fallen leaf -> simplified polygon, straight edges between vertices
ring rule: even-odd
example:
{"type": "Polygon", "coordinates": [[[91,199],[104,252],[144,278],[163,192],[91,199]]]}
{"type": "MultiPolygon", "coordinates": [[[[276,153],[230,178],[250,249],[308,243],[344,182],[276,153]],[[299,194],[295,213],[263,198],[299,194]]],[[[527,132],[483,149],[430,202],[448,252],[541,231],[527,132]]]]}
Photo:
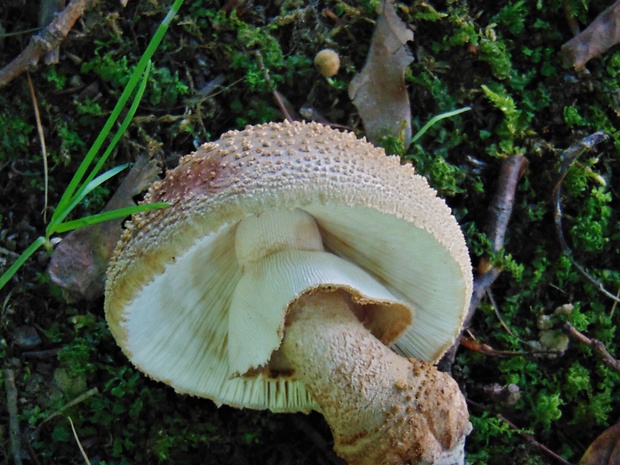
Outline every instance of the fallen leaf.
{"type": "Polygon", "coordinates": [[[411,138],[411,110],[404,78],[405,69],[414,60],[406,43],[413,40],[413,33],[397,15],[392,1],[384,0],[382,12],[378,18],[365,65],[361,72],[355,76],[349,87],[349,94],[363,121],[368,140],[376,145],[386,136],[394,136],[400,139],[406,148],[411,138]]]}
{"type": "MultiPolygon", "coordinates": [[[[111,220],[75,230],[62,239],[55,249],[51,259],[48,271],[52,281],[66,292],[68,298],[75,300],[84,299],[89,300],[103,295],[105,274],[109,260],[121,235],[123,220],[111,220]]],[[[142,192],[157,179],[160,169],[156,161],[152,159],[149,155],[143,154],[138,159],[106,206],[103,211],[109,211],[135,204],[133,197],[142,192]]]]}
{"type": "Polygon", "coordinates": [[[618,423],[604,431],[601,435],[596,438],[588,448],[579,462],[579,465],[620,465],[620,423],[618,423]]]}
{"type": "Polygon", "coordinates": [[[560,51],[577,71],[582,70],[587,62],[591,59],[600,55],[616,44],[620,42],[620,0],[617,1],[597,17],[585,30],[563,45],[560,51]]]}

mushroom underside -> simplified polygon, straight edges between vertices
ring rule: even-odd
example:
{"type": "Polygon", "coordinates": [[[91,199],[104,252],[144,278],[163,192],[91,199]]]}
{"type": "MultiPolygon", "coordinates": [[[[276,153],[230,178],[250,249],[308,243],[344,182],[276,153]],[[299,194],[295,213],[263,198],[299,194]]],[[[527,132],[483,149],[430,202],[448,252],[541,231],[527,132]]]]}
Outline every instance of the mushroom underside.
{"type": "MultiPolygon", "coordinates": [[[[359,306],[385,304],[388,308],[402,306],[402,318],[391,318],[396,339],[410,322],[406,304],[398,301],[379,283],[351,263],[324,251],[322,237],[313,216],[297,208],[291,211],[271,211],[244,219],[236,230],[236,249],[242,277],[233,297],[231,313],[240,311],[234,300],[237,293],[248,294],[241,284],[248,280],[255,285],[253,296],[260,295],[273,284],[285,287],[287,282],[350,282],[353,290],[345,293],[344,286],[308,286],[286,305],[284,330],[279,359],[308,389],[333,432],[336,452],[351,465],[457,464],[463,462],[464,439],[470,428],[466,405],[455,381],[428,363],[405,359],[394,353],[359,320],[359,306]],[[335,270],[343,276],[335,279],[329,273],[335,270]],[[356,293],[373,297],[356,300],[356,293]],[[316,274],[322,275],[318,279],[308,278],[316,274]]],[[[271,308],[267,299],[258,297],[252,309],[250,299],[241,314],[263,313],[266,308],[271,308]]],[[[249,326],[244,339],[237,336],[237,342],[245,341],[254,330],[249,326]]],[[[267,293],[271,298],[278,293],[267,293]]]]}
{"type": "MultiPolygon", "coordinates": [[[[282,240],[275,240],[266,256],[253,257],[238,236],[243,224],[254,222],[255,215],[227,224],[214,231],[197,234],[198,239],[181,254],[157,259],[165,263],[161,272],[141,287],[131,302],[118,312],[109,298],[107,314],[113,332],[134,364],[150,376],[173,386],[178,392],[207,397],[220,404],[277,411],[301,411],[320,410],[303,383],[287,374],[287,369],[273,353],[281,344],[287,307],[300,296],[317,289],[343,289],[349,294],[353,311],[378,338],[402,354],[432,361],[455,337],[461,319],[454,311],[460,295],[466,295],[465,284],[449,253],[435,244],[431,234],[404,221],[363,207],[326,206],[318,203],[291,210],[271,210],[259,215],[263,219],[282,214],[275,231],[268,228],[260,235],[268,241],[286,234],[295,235],[300,229],[292,215],[311,219],[319,250],[301,250],[298,244],[282,248],[282,240]],[[236,313],[231,303],[236,300],[242,304],[236,313]],[[240,286],[247,286],[248,292],[234,294],[240,286]],[[409,271],[415,262],[422,271],[409,271]],[[364,223],[363,233],[358,231],[360,221],[364,223]],[[444,309],[448,310],[440,317],[434,315],[444,309]],[[426,325],[426,329],[418,330],[418,323],[426,325]],[[289,232],[280,231],[284,224],[289,232]]],[[[251,241],[258,242],[254,226],[249,228],[251,241]]],[[[200,220],[193,227],[200,230],[200,220]]]]}

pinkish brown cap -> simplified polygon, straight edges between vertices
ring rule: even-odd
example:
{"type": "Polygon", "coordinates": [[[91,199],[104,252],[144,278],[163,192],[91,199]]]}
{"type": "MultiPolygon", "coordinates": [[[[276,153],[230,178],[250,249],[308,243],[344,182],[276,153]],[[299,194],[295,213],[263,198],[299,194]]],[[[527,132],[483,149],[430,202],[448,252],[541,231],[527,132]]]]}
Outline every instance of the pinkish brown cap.
{"type": "Polygon", "coordinates": [[[307,411],[318,408],[304,384],[280,366],[278,357],[288,306],[302,294],[317,289],[341,289],[349,295],[359,319],[381,341],[403,355],[435,363],[459,335],[472,290],[471,266],[463,235],[448,206],[413,168],[348,132],[341,132],[313,123],[268,123],[230,132],[183,158],[178,166],[150,189],[145,202],[167,201],[169,208],[136,214],[129,223],[108,270],[105,309],[111,331],[126,354],[139,369],[185,393],[209,398],[220,404],[279,411],[307,411]],[[256,252],[264,235],[272,245],[278,229],[256,232],[245,219],[266,215],[277,216],[284,211],[283,224],[299,220],[299,235],[293,238],[295,253],[256,252]],[[255,252],[272,264],[268,270],[252,265],[255,252]]]}

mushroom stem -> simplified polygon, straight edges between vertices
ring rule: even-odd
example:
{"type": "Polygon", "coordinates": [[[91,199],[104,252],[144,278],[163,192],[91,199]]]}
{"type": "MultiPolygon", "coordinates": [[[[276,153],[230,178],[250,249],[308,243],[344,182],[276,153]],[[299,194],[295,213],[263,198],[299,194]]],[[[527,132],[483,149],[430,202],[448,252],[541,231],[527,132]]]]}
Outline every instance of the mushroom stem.
{"type": "Polygon", "coordinates": [[[346,296],[341,291],[318,291],[303,296],[290,306],[281,351],[295,369],[295,374],[307,385],[333,432],[336,452],[351,465],[444,464],[462,464],[464,460],[464,441],[471,428],[464,398],[454,380],[428,363],[401,357],[377,340],[356,318],[351,310],[346,296]]]}

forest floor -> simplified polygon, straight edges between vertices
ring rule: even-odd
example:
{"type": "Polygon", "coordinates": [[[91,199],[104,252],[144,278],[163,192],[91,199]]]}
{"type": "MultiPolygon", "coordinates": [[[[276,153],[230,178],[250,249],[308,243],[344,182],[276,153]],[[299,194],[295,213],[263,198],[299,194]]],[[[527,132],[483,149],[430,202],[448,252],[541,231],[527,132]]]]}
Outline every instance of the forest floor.
{"type": "MultiPolygon", "coordinates": [[[[416,35],[408,45],[415,60],[404,69],[413,134],[434,116],[468,106],[470,110],[437,123],[408,148],[396,137],[380,141],[388,150],[414,166],[447,201],[464,230],[477,276],[490,266],[502,272],[482,298],[451,369],[469,402],[473,430],[466,445],[468,464],[562,464],[539,444],[562,457],[565,463],[577,463],[593,440],[620,419],[620,373],[611,365],[620,352],[619,311],[613,298],[620,288],[620,211],[618,183],[620,179],[620,50],[615,46],[575,70],[560,48],[608,7],[610,2],[570,0],[436,0],[396,2],[397,16],[416,35]],[[513,208],[504,239],[498,238],[495,206],[513,208]],[[607,358],[574,336],[578,334],[599,341],[609,353],[607,358]],[[497,200],[494,196],[509,181],[517,183],[514,197],[497,200]],[[522,173],[501,174],[508,160],[517,160],[522,173]],[[563,213],[561,235],[557,232],[558,200],[563,213]],[[594,142],[588,137],[600,131],[608,136],[594,142]]],[[[170,388],[147,378],[130,365],[107,330],[101,292],[79,299],[52,283],[48,271],[51,250],[40,249],[0,292],[0,362],[4,374],[0,399],[0,464],[84,464],[68,418],[72,420],[82,447],[92,464],[336,464],[329,429],[318,414],[277,414],[216,406],[208,400],[178,395],[170,388]]],[[[135,162],[143,154],[158,157],[164,167],[174,167],[180,157],[229,130],[300,114],[321,119],[364,135],[364,124],[346,89],[364,66],[377,20],[378,0],[285,0],[207,1],[186,0],[156,54],[142,104],[104,168],[135,162]],[[313,66],[314,55],[326,47],[339,52],[340,72],[327,80],[313,66]]],[[[2,273],[44,231],[48,220],[78,166],[105,123],[153,33],[168,11],[171,1],[100,0],[86,10],[60,46],[58,64],[41,64],[0,88],[0,269],[2,273]],[[42,154],[40,132],[44,137],[46,166],[42,154]]],[[[0,68],[18,56],[38,29],[38,2],[4,0],[0,6],[0,68]]],[[[72,218],[99,212],[119,186],[122,175],[95,189],[73,213],[72,218]]]]}

